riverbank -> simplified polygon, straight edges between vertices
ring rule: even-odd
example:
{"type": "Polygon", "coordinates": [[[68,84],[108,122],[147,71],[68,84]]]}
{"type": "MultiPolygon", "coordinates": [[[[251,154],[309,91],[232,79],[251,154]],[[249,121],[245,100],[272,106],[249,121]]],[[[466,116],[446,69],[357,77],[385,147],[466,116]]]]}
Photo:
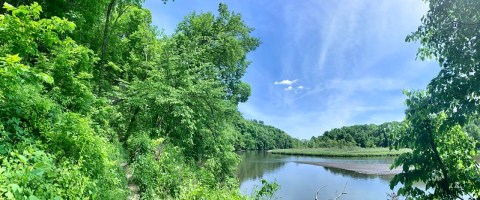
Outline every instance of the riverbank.
{"type": "Polygon", "coordinates": [[[364,157],[387,156],[397,156],[403,153],[412,151],[409,149],[391,150],[388,148],[369,148],[351,147],[349,148],[317,148],[295,149],[279,149],[269,150],[268,152],[275,154],[292,155],[312,156],[335,157],[364,157]]]}

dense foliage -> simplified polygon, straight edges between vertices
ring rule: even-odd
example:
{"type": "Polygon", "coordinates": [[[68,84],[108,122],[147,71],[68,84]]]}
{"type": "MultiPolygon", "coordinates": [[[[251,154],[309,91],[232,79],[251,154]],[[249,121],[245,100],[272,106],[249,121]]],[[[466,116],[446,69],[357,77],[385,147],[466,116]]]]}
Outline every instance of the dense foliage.
{"type": "Polygon", "coordinates": [[[335,128],[324,132],[324,134],[317,137],[313,136],[310,140],[303,141],[303,146],[310,148],[342,147],[352,147],[356,146],[364,148],[377,147],[388,147],[391,142],[391,137],[393,129],[401,124],[400,122],[387,122],[382,124],[378,125],[373,124],[346,126],[339,128],[335,128]]]}
{"type": "Polygon", "coordinates": [[[478,145],[475,139],[478,135],[474,120],[478,113],[480,100],[478,92],[480,81],[478,73],[480,65],[479,33],[480,15],[480,1],[472,0],[459,1],[439,0],[429,0],[429,12],[422,19],[422,24],[417,31],[407,37],[407,41],[419,41],[421,45],[417,55],[420,59],[433,58],[438,60],[441,68],[440,72],[428,85],[426,91],[405,92],[408,98],[406,102],[407,106],[405,123],[395,135],[395,147],[408,144],[414,151],[401,155],[395,162],[393,167],[402,166],[403,172],[395,176],[391,183],[391,188],[398,184],[403,183],[397,192],[410,198],[431,199],[450,199],[463,198],[467,196],[476,199],[480,198],[480,168],[474,159],[478,145]],[[422,189],[412,183],[421,181],[427,185],[422,189]]]}
{"type": "Polygon", "coordinates": [[[282,149],[290,148],[294,147],[294,143],[295,139],[290,136],[283,131],[279,129],[269,125],[264,125],[263,121],[251,120],[238,120],[235,124],[236,128],[235,129],[240,132],[235,143],[235,150],[259,150],[282,149]]]}
{"type": "Polygon", "coordinates": [[[464,130],[466,134],[473,138],[476,143],[476,148],[477,150],[480,149],[480,118],[477,116],[472,116],[469,121],[469,123],[464,126],[463,127],[464,130]]]}
{"type": "Polygon", "coordinates": [[[255,133],[238,130],[240,124],[260,130],[256,136],[269,140],[273,138],[274,144],[264,141],[261,148],[287,147],[291,138],[277,129],[243,120],[236,105],[247,100],[250,93],[249,85],[241,81],[249,64],[245,55],[259,46],[259,40],[250,35],[252,29],[244,24],[240,15],[229,11],[226,5],[220,4],[217,17],[211,13],[191,13],[180,23],[172,36],[163,35],[151,25],[151,13],[141,7],[141,1],[106,0],[87,1],[15,1],[3,4],[0,19],[0,199],[125,199],[130,194],[127,184],[139,185],[141,199],[245,199],[239,193],[235,172],[239,158],[234,152],[234,144],[239,138],[255,133]],[[131,174],[131,180],[125,177],[131,174]]]}
{"type": "Polygon", "coordinates": [[[60,198],[72,199],[81,198],[89,198],[112,199],[116,197],[126,197],[127,193],[123,188],[125,179],[119,168],[118,160],[119,153],[115,142],[111,142],[92,127],[94,115],[99,111],[93,106],[100,102],[91,91],[90,79],[95,60],[93,52],[84,46],[79,45],[65,34],[74,30],[76,24],[57,17],[40,19],[41,8],[36,2],[30,6],[21,6],[17,8],[7,4],[3,6],[10,14],[0,15],[0,78],[0,164],[0,197],[12,199],[43,198],[47,199],[60,198]]]}

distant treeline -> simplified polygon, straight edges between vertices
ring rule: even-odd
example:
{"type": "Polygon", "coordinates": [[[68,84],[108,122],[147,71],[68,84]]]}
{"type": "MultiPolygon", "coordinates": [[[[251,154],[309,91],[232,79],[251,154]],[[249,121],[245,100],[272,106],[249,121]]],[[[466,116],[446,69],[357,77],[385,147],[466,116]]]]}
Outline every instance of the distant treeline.
{"type": "MultiPolygon", "coordinates": [[[[371,124],[347,126],[332,129],[324,132],[324,134],[316,137],[314,136],[308,140],[302,140],[299,144],[298,141],[291,142],[297,147],[319,148],[338,147],[347,147],[356,146],[365,148],[376,147],[388,147],[392,142],[392,134],[396,131],[402,131],[405,124],[402,122],[392,121],[394,122],[387,122],[379,125],[371,124]]],[[[477,149],[480,149],[480,118],[475,118],[464,127],[464,131],[478,142],[477,145],[477,149]]]]}
{"type": "MultiPolygon", "coordinates": [[[[341,147],[360,147],[364,148],[379,147],[388,147],[392,142],[392,134],[396,131],[401,131],[405,125],[401,122],[394,121],[381,124],[380,125],[370,124],[347,126],[331,129],[316,137],[314,136],[309,139],[300,140],[292,137],[282,130],[272,126],[264,124],[264,122],[259,120],[239,120],[235,125],[235,129],[239,132],[234,146],[236,150],[264,150],[277,149],[300,148],[318,148],[341,147]]],[[[464,131],[480,143],[480,119],[473,120],[464,127],[464,131]]],[[[480,150],[480,144],[476,147],[480,150]]]]}
{"type": "Polygon", "coordinates": [[[264,124],[264,122],[259,120],[239,120],[235,125],[236,131],[239,131],[235,144],[235,150],[264,150],[277,149],[300,148],[310,148],[343,147],[357,146],[366,148],[369,147],[388,147],[390,143],[391,132],[394,128],[402,125],[401,122],[389,122],[378,125],[373,124],[365,125],[343,126],[345,127],[337,128],[324,132],[324,134],[317,137],[313,136],[310,140],[301,140],[292,137],[280,129],[269,125],[264,124]]]}
{"type": "Polygon", "coordinates": [[[314,148],[336,147],[340,147],[357,146],[366,148],[373,147],[388,147],[391,142],[391,134],[393,129],[402,125],[402,122],[395,122],[388,122],[378,125],[372,124],[364,125],[360,125],[346,126],[339,128],[335,128],[329,131],[325,131],[323,135],[317,137],[313,136],[310,140],[304,140],[303,142],[305,147],[314,148]]]}
{"type": "Polygon", "coordinates": [[[275,127],[266,124],[262,121],[252,120],[239,120],[235,125],[236,129],[239,133],[235,145],[235,150],[259,150],[280,149],[291,148],[295,147],[294,144],[298,139],[293,138],[289,135],[283,131],[275,127]]]}

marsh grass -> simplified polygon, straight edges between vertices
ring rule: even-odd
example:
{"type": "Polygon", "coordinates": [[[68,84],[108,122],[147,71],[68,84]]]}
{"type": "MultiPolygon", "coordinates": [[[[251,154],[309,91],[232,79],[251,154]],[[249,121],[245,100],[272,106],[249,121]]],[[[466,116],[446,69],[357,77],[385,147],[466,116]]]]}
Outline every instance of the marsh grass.
{"type": "Polygon", "coordinates": [[[276,154],[293,155],[315,156],[334,157],[363,157],[386,156],[397,156],[403,153],[412,151],[409,149],[391,150],[388,148],[371,148],[349,147],[343,148],[315,148],[293,149],[279,149],[269,150],[268,152],[276,154]]]}

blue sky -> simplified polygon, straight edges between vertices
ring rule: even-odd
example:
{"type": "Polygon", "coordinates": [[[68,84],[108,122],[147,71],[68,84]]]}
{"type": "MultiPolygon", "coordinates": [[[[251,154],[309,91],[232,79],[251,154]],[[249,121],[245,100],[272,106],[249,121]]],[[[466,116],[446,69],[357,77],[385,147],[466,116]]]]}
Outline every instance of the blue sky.
{"type": "Polygon", "coordinates": [[[420,0],[306,0],[298,1],[246,0],[236,1],[176,0],[165,5],[158,0],[147,0],[143,5],[152,11],[153,22],[168,35],[173,33],[177,24],[182,21],[184,16],[192,12],[216,12],[219,2],[227,3],[229,9],[241,14],[245,23],[256,30],[252,34],[263,42],[257,50],[247,56],[252,63],[243,79],[252,86],[252,94],[248,102],[238,105],[245,118],[262,120],[267,124],[275,126],[300,139],[305,139],[323,134],[324,131],[339,127],[358,124],[374,124],[403,119],[405,110],[403,89],[424,89],[428,83],[440,70],[436,61],[423,62],[415,60],[418,44],[405,42],[405,36],[417,29],[422,15],[426,13],[428,7],[420,0]]]}

